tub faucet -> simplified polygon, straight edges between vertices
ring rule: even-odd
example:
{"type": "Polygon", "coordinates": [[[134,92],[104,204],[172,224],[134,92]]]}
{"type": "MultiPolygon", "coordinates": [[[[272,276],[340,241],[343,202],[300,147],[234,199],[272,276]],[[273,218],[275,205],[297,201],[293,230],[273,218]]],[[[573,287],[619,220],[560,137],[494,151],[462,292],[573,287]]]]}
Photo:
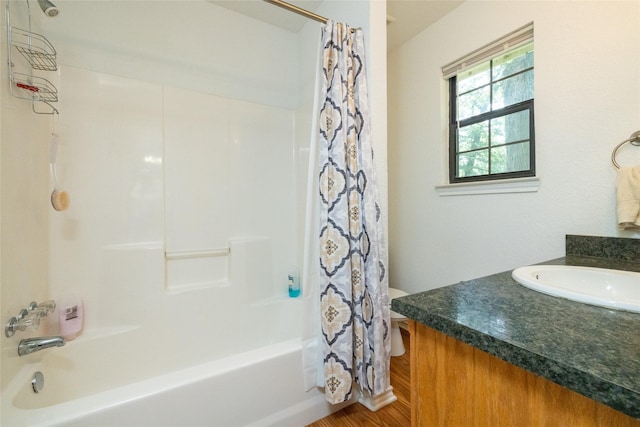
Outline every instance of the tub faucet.
{"type": "Polygon", "coordinates": [[[65,345],[65,339],[61,336],[54,336],[50,337],[39,337],[23,339],[19,342],[18,349],[18,355],[21,356],[27,355],[44,349],[52,347],[60,347],[65,345]]]}

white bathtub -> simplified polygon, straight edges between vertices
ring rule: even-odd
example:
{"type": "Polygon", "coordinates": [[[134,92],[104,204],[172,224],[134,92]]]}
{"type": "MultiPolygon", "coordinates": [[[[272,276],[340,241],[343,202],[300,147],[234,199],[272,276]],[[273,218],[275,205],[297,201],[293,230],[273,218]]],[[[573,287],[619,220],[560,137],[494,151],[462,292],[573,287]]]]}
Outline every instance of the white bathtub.
{"type": "MultiPolygon", "coordinates": [[[[170,328],[160,324],[152,333],[144,327],[112,331],[108,334],[88,331],[81,337],[60,348],[49,349],[21,358],[25,363],[3,391],[1,425],[5,427],[36,426],[116,426],[121,427],[196,426],[304,426],[340,408],[325,403],[323,392],[316,389],[304,391],[300,338],[282,339],[278,342],[264,343],[257,349],[249,350],[235,349],[236,353],[219,356],[232,347],[219,336],[190,334],[182,328],[170,328]],[[37,394],[32,391],[31,378],[36,371],[42,371],[45,380],[43,390],[37,394]]],[[[244,334],[248,341],[265,340],[265,322],[250,316],[246,319],[254,324],[255,337],[247,336],[247,327],[238,320],[237,331],[232,322],[221,326],[229,330],[229,335],[244,334]]],[[[302,307],[299,301],[283,300],[255,307],[258,314],[263,309],[276,315],[283,312],[283,307],[302,307]]],[[[270,328],[287,329],[287,324],[271,318],[270,328]]]]}
{"type": "MultiPolygon", "coordinates": [[[[325,402],[323,393],[315,389],[305,393],[302,382],[301,345],[299,340],[291,340],[259,349],[114,388],[97,393],[65,401],[64,393],[70,386],[64,383],[64,376],[49,369],[41,362],[30,364],[21,371],[2,400],[2,425],[7,427],[22,426],[123,426],[127,427],[188,426],[303,426],[325,416],[338,408],[332,407],[325,402]],[[34,394],[30,383],[33,373],[40,369],[46,378],[42,393],[34,394]]],[[[95,365],[96,374],[83,379],[88,383],[105,374],[95,365]]]]}

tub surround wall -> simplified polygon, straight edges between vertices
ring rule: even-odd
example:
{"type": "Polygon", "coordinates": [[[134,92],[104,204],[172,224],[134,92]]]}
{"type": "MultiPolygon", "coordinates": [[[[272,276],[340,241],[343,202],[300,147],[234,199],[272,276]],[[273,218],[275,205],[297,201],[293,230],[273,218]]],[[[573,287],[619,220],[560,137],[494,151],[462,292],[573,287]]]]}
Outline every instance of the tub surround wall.
{"type": "MultiPolygon", "coordinates": [[[[392,309],[420,323],[551,381],[640,420],[640,361],[637,357],[640,314],[611,310],[545,295],[523,287],[511,279],[511,271],[489,276],[393,300],[392,309]]],[[[640,263],[585,257],[567,257],[546,262],[550,264],[596,266],[625,264],[631,271],[640,271],[640,263]]],[[[624,239],[607,240],[600,240],[610,247],[628,247],[624,239]]],[[[587,248],[579,242],[593,240],[568,237],[572,250],[577,247],[587,248]]],[[[637,246],[637,240],[633,239],[631,246],[637,246]]]]}
{"type": "MultiPolygon", "coordinates": [[[[57,49],[59,62],[72,66],[154,83],[169,83],[183,89],[291,109],[296,108],[299,82],[297,50],[298,42],[296,34],[231,11],[206,0],[161,2],[153,3],[125,0],[117,2],[117,8],[111,2],[68,2],[60,7],[61,13],[54,19],[41,18],[37,9],[32,13],[35,19],[41,20],[42,31],[57,49]]],[[[61,99],[65,95],[64,88],[58,87],[61,99]]]]}
{"type": "Polygon", "coordinates": [[[297,244],[295,208],[297,200],[294,185],[294,112],[283,108],[258,104],[62,65],[59,79],[66,95],[61,101],[59,170],[60,179],[75,201],[65,214],[51,213],[51,295],[80,294],[86,299],[88,327],[104,327],[92,314],[114,294],[133,307],[144,304],[153,289],[177,292],[209,286],[229,286],[233,279],[229,273],[231,241],[252,240],[264,249],[253,253],[257,260],[250,285],[264,298],[286,295],[287,271],[295,262],[297,244]],[[152,251],[163,245],[167,260],[156,265],[128,263],[125,257],[105,256],[117,252],[139,252],[146,247],[152,251]],[[114,271],[127,276],[114,280],[114,271]],[[101,283],[98,287],[86,287],[87,283],[101,283]]]}

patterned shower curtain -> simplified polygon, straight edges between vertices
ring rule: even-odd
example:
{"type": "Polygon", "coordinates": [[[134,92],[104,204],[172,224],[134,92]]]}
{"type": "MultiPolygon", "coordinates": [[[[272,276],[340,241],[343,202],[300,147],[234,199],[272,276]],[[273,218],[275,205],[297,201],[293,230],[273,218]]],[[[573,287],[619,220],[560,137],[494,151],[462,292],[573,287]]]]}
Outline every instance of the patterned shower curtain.
{"type": "Polygon", "coordinates": [[[320,209],[320,304],[321,326],[324,349],[324,371],[325,393],[329,403],[340,403],[351,398],[354,381],[362,390],[375,396],[385,392],[389,386],[390,326],[386,252],[380,218],[370,130],[363,36],[361,30],[353,30],[346,25],[329,21],[322,30],[322,83],[320,97],[319,141],[318,146],[320,209]]]}

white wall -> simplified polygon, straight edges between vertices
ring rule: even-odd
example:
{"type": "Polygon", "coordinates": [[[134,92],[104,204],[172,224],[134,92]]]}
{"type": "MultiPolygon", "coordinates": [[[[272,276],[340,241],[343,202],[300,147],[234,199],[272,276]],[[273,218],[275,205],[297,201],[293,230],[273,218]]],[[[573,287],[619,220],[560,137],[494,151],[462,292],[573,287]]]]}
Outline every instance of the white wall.
{"type": "MultiPolygon", "coordinates": [[[[468,1],[403,45],[389,54],[389,153],[391,285],[412,293],[563,256],[565,234],[612,236],[639,238],[640,234],[617,230],[615,212],[615,171],[609,158],[615,145],[640,127],[640,2],[633,0],[620,2],[602,1],[534,2],[468,1]],[[531,21],[535,32],[535,90],[536,164],[540,187],[536,193],[440,196],[433,187],[447,183],[447,87],[441,76],[440,67],[531,21]]],[[[619,163],[628,165],[640,163],[640,149],[628,146],[620,152],[619,163]]]]}

